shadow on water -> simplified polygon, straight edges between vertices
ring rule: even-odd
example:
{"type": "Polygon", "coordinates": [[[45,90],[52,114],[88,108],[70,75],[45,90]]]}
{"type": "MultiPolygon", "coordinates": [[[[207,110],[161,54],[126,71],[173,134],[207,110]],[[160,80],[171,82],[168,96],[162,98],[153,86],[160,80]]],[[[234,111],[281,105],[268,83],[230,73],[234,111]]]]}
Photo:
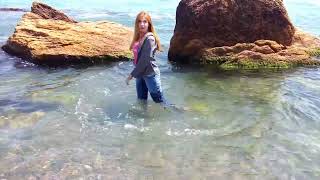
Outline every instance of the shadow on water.
{"type": "Polygon", "coordinates": [[[293,73],[297,71],[297,68],[282,69],[280,68],[271,68],[249,69],[224,69],[217,66],[208,64],[209,65],[203,65],[197,64],[187,65],[183,64],[183,65],[175,63],[170,62],[171,64],[171,68],[172,72],[177,73],[181,73],[204,72],[209,74],[207,75],[212,77],[219,78],[225,78],[229,76],[239,76],[258,77],[279,76],[285,76],[285,75],[293,73]]]}
{"type": "Polygon", "coordinates": [[[1,99],[0,102],[0,113],[4,113],[5,111],[5,109],[13,109],[18,112],[25,113],[29,113],[38,111],[42,111],[46,112],[50,111],[55,110],[59,107],[59,104],[55,103],[36,102],[30,101],[26,101],[24,100],[20,101],[16,101],[8,99],[1,99]]]}
{"type": "Polygon", "coordinates": [[[54,70],[63,70],[68,68],[72,68],[77,70],[81,70],[94,67],[112,67],[116,65],[121,62],[127,62],[125,61],[107,61],[98,63],[94,63],[88,62],[89,63],[84,63],[74,64],[76,63],[70,64],[65,64],[53,66],[43,65],[36,64],[16,57],[11,57],[11,59],[14,59],[14,67],[19,68],[17,69],[26,68],[35,68],[45,70],[49,70],[47,71],[54,70]]]}
{"type": "MultiPolygon", "coordinates": [[[[0,63],[4,63],[8,61],[11,61],[13,66],[18,69],[37,70],[37,69],[49,71],[56,70],[62,70],[70,68],[78,70],[83,70],[88,68],[97,67],[102,67],[109,68],[117,65],[120,63],[128,62],[129,61],[124,59],[120,60],[114,60],[108,59],[104,60],[98,59],[84,59],[77,61],[70,61],[70,63],[69,63],[65,61],[61,61],[61,63],[53,64],[40,64],[32,62],[32,60],[28,60],[8,54],[0,48],[0,55],[4,57],[0,57],[0,63]]],[[[4,42],[0,42],[0,47],[6,43],[4,42]]]]}

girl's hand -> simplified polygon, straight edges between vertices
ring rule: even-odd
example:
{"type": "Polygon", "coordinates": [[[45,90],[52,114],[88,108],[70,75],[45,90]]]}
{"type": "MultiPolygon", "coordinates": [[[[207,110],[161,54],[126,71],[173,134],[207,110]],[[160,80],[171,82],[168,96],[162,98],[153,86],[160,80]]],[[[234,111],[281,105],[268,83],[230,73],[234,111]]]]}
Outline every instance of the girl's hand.
{"type": "Polygon", "coordinates": [[[127,77],[126,82],[126,84],[129,85],[130,80],[133,78],[131,74],[127,77]]]}

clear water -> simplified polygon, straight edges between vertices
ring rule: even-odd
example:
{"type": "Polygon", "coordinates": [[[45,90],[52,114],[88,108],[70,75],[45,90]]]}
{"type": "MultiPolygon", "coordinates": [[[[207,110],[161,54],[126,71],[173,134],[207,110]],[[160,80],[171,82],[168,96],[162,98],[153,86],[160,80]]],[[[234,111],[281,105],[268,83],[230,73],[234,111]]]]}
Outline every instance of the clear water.
{"type": "MultiPolygon", "coordinates": [[[[150,11],[166,51],[157,56],[161,69],[163,86],[166,98],[180,107],[189,107],[189,111],[165,110],[150,100],[145,104],[137,103],[133,81],[128,87],[124,82],[126,76],[133,68],[130,62],[120,62],[102,66],[61,68],[55,69],[40,68],[0,51],[0,179],[174,179],[320,179],[320,68],[301,68],[283,71],[270,71],[222,72],[208,67],[197,69],[188,67],[180,68],[168,64],[166,54],[175,23],[175,10],[179,0],[132,1],[124,0],[113,1],[93,0],[71,0],[67,2],[47,0],[45,2],[66,12],[79,21],[111,20],[131,27],[136,13],[143,9],[150,11]]],[[[320,34],[320,3],[316,1],[285,0],[290,17],[296,26],[317,36],[320,34]]],[[[4,44],[23,13],[19,12],[0,12],[0,45],[4,44]]],[[[32,0],[0,0],[0,7],[16,7],[28,9],[32,0]]]]}

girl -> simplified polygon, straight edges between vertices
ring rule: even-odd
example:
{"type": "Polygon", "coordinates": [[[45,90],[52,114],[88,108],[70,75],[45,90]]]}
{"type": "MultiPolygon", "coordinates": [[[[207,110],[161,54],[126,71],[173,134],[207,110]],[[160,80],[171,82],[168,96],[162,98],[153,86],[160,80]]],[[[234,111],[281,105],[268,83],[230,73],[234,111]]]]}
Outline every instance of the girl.
{"type": "Polygon", "coordinates": [[[130,48],[134,54],[134,63],[135,67],[126,80],[126,83],[129,84],[129,82],[133,77],[136,78],[136,87],[138,99],[143,100],[147,100],[149,91],[152,98],[154,102],[159,103],[164,103],[164,99],[161,86],[160,75],[160,71],[155,61],[154,55],[156,51],[161,51],[161,47],[159,39],[156,33],[152,23],[150,15],[146,12],[142,11],[137,16],[135,21],[134,36],[130,48]]]}

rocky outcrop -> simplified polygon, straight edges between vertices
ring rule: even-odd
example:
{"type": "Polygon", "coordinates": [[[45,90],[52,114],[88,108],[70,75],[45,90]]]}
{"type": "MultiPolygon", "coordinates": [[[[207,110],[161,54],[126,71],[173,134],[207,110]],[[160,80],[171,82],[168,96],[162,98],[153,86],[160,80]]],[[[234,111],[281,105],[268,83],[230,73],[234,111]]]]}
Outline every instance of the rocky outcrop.
{"type": "Polygon", "coordinates": [[[170,43],[170,47],[168,56],[171,61],[186,63],[210,63],[228,66],[264,66],[285,66],[297,64],[320,64],[318,61],[312,59],[311,56],[319,51],[319,40],[296,29],[289,20],[286,10],[283,4],[282,0],[220,0],[211,1],[207,0],[182,0],[177,9],[175,31],[170,43]]]}
{"type": "Polygon", "coordinates": [[[104,21],[96,22],[77,22],[59,11],[53,9],[45,4],[37,3],[33,3],[32,11],[24,14],[21,20],[16,27],[14,34],[10,37],[7,42],[2,48],[5,51],[10,54],[18,56],[37,64],[51,65],[55,66],[72,64],[87,63],[95,63],[108,62],[111,60],[127,60],[132,58],[132,54],[129,50],[130,41],[133,34],[132,30],[119,24],[104,21]]]}
{"type": "Polygon", "coordinates": [[[258,68],[263,67],[277,68],[275,67],[281,68],[299,65],[320,65],[320,61],[312,58],[312,56],[319,56],[320,50],[320,40],[305,33],[301,31],[297,31],[293,39],[294,43],[290,46],[285,46],[274,41],[268,40],[258,40],[253,43],[238,43],[233,46],[225,46],[209,48],[202,49],[201,54],[202,55],[197,58],[201,61],[199,62],[204,64],[209,63],[221,65],[221,67],[228,68],[236,68],[240,67],[247,68],[258,68]]]}
{"type": "Polygon", "coordinates": [[[76,21],[70,18],[62,12],[54,9],[51,7],[45,4],[34,2],[31,8],[31,12],[38,15],[42,18],[44,19],[61,20],[67,22],[76,23],[76,21]]]}

